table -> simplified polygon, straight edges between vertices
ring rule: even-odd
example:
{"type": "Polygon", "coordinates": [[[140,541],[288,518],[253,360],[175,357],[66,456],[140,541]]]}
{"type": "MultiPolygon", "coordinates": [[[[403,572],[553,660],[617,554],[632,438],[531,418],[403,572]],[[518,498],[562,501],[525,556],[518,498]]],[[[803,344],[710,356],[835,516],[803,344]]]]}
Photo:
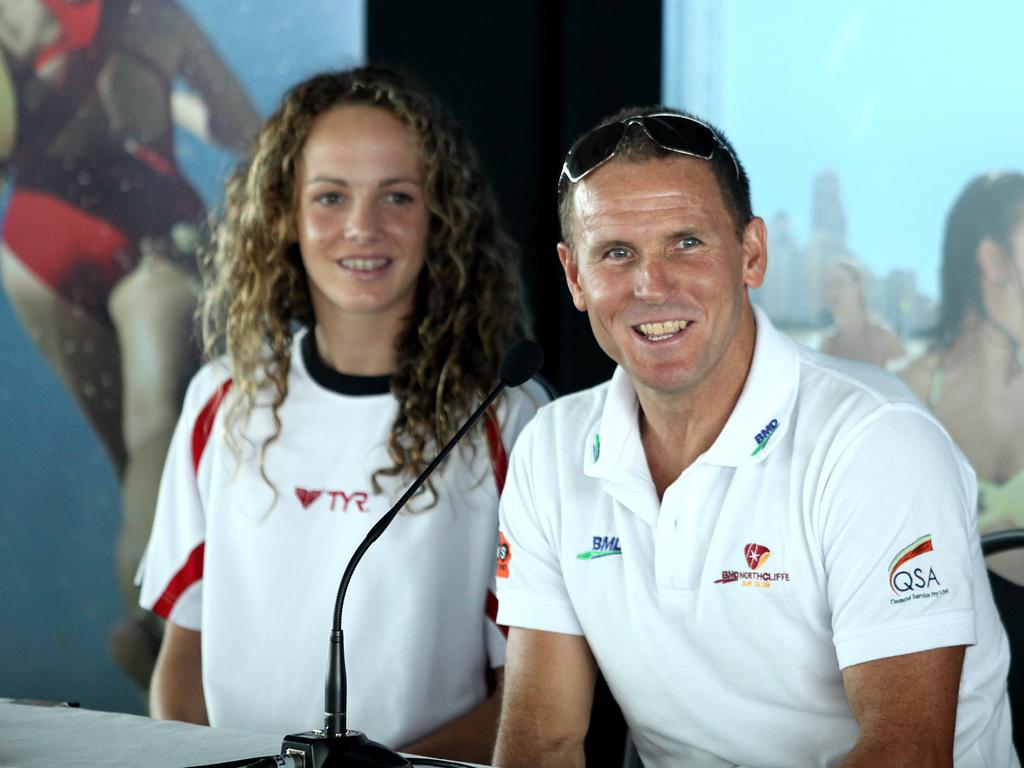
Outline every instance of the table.
{"type": "Polygon", "coordinates": [[[180,768],[278,754],[284,734],[270,735],[157,720],[141,716],[88,710],[62,706],[44,706],[22,703],[0,698],[0,768],[180,768]]]}

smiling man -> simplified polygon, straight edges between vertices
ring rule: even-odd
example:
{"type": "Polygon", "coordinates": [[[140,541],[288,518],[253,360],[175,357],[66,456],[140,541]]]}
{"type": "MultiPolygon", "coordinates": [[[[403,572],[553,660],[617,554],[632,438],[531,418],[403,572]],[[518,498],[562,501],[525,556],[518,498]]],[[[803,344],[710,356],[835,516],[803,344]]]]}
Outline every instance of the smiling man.
{"type": "Polygon", "coordinates": [[[747,291],[762,284],[767,264],[765,224],[751,213],[748,179],[732,148],[717,131],[692,117],[660,109],[626,111],[580,138],[566,158],[559,187],[563,239],[557,249],[574,305],[588,315],[596,340],[618,366],[610,382],[543,408],[517,442],[502,502],[498,622],[511,626],[496,766],[580,766],[598,667],[624,712],[645,766],[664,766],[1016,766],[1005,685],[1009,659],[1005,635],[992,600],[977,536],[974,474],[945,432],[896,379],[876,368],[824,356],[790,342],[750,302],[747,291]]]}

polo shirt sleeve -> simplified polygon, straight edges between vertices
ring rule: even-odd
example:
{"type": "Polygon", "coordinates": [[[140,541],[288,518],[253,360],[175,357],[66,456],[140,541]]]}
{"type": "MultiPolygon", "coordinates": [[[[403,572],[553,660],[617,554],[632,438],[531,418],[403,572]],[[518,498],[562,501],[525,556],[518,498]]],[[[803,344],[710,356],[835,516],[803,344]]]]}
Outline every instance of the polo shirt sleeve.
{"type": "Polygon", "coordinates": [[[540,415],[524,429],[512,453],[508,477],[499,508],[500,536],[496,576],[499,602],[498,622],[503,625],[576,635],[584,634],[563,581],[559,557],[558,495],[553,488],[556,475],[551,449],[555,441],[545,438],[542,424],[545,420],[540,415]]]}
{"type": "Polygon", "coordinates": [[[220,403],[231,381],[215,377],[208,366],[200,371],[190,384],[165,460],[150,538],[136,577],[141,589],[139,602],[141,606],[179,626],[197,631],[201,629],[202,583],[206,521],[201,485],[208,482],[209,468],[208,448],[220,403]]]}
{"type": "MultiPolygon", "coordinates": [[[[503,496],[508,476],[508,454],[514,447],[524,428],[535,415],[539,407],[550,401],[550,396],[545,388],[537,381],[531,379],[515,389],[507,390],[499,405],[498,413],[501,430],[502,449],[500,456],[492,456],[499,497],[503,496]]],[[[498,622],[499,601],[495,574],[492,570],[489,588],[487,615],[488,619],[485,626],[485,640],[489,663],[492,668],[503,667],[505,663],[507,626],[498,622]]],[[[499,542],[496,535],[494,544],[496,549],[499,542]]]]}
{"type": "Polygon", "coordinates": [[[845,444],[831,447],[837,458],[822,478],[820,529],[835,650],[841,668],[876,659],[936,648],[975,644],[975,579],[985,577],[976,522],[976,483],[973,472],[939,424],[912,405],[890,405],[882,407],[845,436],[845,444]]]}

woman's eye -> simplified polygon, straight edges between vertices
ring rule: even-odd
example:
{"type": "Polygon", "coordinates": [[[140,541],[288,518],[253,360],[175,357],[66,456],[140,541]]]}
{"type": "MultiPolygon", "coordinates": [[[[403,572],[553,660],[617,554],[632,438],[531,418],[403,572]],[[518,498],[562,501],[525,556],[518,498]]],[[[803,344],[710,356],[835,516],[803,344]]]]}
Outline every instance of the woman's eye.
{"type": "Polygon", "coordinates": [[[315,202],[322,205],[333,205],[341,200],[340,194],[332,191],[333,192],[325,192],[318,195],[314,198],[315,202]]]}
{"type": "Polygon", "coordinates": [[[392,192],[387,195],[387,200],[389,203],[402,205],[410,203],[413,201],[413,197],[409,194],[404,192],[392,192]]]}

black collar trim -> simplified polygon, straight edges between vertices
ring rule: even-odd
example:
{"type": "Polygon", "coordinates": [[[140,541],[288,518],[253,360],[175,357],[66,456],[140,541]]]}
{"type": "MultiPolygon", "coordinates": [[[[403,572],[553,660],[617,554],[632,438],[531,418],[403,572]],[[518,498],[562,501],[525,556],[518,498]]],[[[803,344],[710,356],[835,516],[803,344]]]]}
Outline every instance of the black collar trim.
{"type": "Polygon", "coordinates": [[[301,353],[303,362],[310,375],[317,384],[335,393],[347,395],[376,395],[390,393],[390,375],[372,376],[365,376],[346,374],[329,367],[322,359],[317,349],[313,329],[309,329],[301,340],[301,353]]]}

